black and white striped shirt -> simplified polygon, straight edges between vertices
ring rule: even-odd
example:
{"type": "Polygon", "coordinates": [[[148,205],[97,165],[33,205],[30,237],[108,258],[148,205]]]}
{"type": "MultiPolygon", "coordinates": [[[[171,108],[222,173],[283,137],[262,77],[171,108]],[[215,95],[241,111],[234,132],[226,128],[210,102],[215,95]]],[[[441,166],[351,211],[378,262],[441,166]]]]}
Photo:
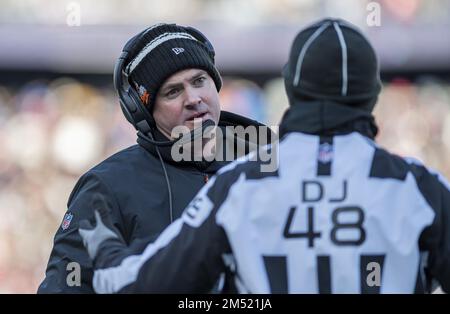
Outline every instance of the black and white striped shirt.
{"type": "Polygon", "coordinates": [[[249,155],[221,169],[218,176],[211,179],[185,210],[183,215],[165,230],[155,242],[148,245],[143,254],[127,256],[113,263],[107,262],[112,251],[104,244],[98,259],[94,279],[94,289],[100,293],[127,292],[208,292],[224,270],[231,267],[235,274],[236,284],[239,292],[262,293],[402,293],[425,292],[430,278],[437,280],[445,291],[450,291],[450,188],[444,179],[417,162],[395,156],[380,148],[371,140],[357,132],[327,137],[294,132],[286,135],[278,145],[279,166],[277,171],[266,173],[260,171],[260,162],[250,161],[249,155]]]}

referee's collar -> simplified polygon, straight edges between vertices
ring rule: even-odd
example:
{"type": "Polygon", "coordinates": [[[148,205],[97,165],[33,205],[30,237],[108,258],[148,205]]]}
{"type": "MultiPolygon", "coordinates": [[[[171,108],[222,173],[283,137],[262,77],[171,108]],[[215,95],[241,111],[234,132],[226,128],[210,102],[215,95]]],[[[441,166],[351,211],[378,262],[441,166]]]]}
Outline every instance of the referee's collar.
{"type": "Polygon", "coordinates": [[[356,131],[367,137],[374,139],[378,131],[373,115],[367,111],[352,107],[328,100],[302,100],[292,104],[284,115],[280,125],[280,137],[289,132],[300,132],[309,134],[324,135],[339,135],[351,133],[356,131]]]}

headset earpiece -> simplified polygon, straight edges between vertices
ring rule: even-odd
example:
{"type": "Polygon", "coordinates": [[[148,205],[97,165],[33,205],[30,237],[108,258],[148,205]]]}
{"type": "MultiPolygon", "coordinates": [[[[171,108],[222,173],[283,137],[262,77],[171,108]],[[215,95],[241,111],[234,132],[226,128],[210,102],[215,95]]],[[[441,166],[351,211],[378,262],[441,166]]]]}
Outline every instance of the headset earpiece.
{"type": "Polygon", "coordinates": [[[155,126],[155,122],[152,116],[144,106],[137,92],[130,84],[126,71],[126,64],[130,56],[132,56],[135,49],[136,49],[136,45],[147,30],[144,30],[129,40],[125,45],[121,54],[116,63],[114,70],[114,86],[119,96],[119,100],[122,111],[128,121],[134,126],[136,130],[146,134],[155,126]]]}
{"type": "Polygon", "coordinates": [[[153,116],[150,114],[141,101],[137,91],[130,85],[127,90],[127,93],[130,98],[133,105],[134,112],[132,112],[133,118],[135,122],[135,128],[140,131],[146,134],[151,131],[151,128],[156,126],[153,116]]]}

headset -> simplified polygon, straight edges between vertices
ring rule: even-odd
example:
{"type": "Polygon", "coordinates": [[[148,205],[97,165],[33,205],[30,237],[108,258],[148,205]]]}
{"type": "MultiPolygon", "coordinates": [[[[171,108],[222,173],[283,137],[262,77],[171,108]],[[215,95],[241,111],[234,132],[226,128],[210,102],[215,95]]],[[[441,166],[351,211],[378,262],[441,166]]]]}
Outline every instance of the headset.
{"type": "MultiPolygon", "coordinates": [[[[126,69],[130,60],[136,53],[137,46],[145,35],[154,28],[162,25],[183,27],[174,24],[158,24],[148,28],[131,38],[124,47],[115,65],[114,72],[114,86],[119,96],[120,107],[127,120],[133,125],[138,132],[138,137],[156,146],[170,146],[179,141],[182,137],[183,141],[178,144],[182,144],[202,135],[202,133],[192,130],[188,137],[185,135],[173,140],[167,141],[156,141],[153,136],[152,131],[157,125],[151,113],[145,107],[140,98],[138,93],[131,83],[126,69]]],[[[214,64],[215,51],[211,43],[202,32],[192,27],[184,27],[185,31],[196,39],[203,45],[214,64]]],[[[202,129],[204,130],[208,127],[214,125],[213,121],[207,120],[202,123],[202,129]]]]}
{"type": "MultiPolygon", "coordinates": [[[[181,145],[196,138],[201,137],[206,128],[215,124],[212,120],[203,121],[201,129],[202,133],[197,130],[192,130],[187,136],[183,135],[174,140],[164,141],[156,141],[153,136],[152,132],[157,125],[151,113],[145,107],[140,98],[138,93],[132,85],[129,78],[129,73],[125,70],[131,58],[136,54],[137,46],[145,35],[154,28],[161,25],[174,26],[179,26],[175,24],[156,24],[139,33],[130,39],[125,45],[115,65],[113,81],[114,87],[118,94],[121,109],[126,118],[136,129],[138,137],[145,141],[154,145],[162,167],[168,189],[169,199],[169,208],[170,222],[173,223],[173,213],[172,194],[170,182],[164,162],[158,147],[171,146],[176,143],[181,145]]],[[[192,27],[183,27],[185,31],[195,38],[205,47],[214,64],[215,52],[213,46],[207,38],[199,31],[192,27]]]]}

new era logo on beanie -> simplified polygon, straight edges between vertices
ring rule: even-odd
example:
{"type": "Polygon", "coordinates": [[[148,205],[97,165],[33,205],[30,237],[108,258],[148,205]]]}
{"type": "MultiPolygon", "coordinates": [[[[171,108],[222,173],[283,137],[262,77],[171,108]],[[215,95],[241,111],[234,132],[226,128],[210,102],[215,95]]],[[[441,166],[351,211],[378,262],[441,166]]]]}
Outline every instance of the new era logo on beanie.
{"type": "Polygon", "coordinates": [[[172,48],[172,51],[176,54],[178,55],[179,54],[183,52],[184,52],[184,48],[172,48]]]}
{"type": "Polygon", "coordinates": [[[317,99],[327,99],[347,103],[369,100],[377,96],[381,89],[378,64],[375,52],[370,43],[356,27],[351,24],[339,19],[325,19],[302,30],[296,37],[291,48],[289,60],[283,71],[288,94],[317,99]]]}
{"type": "Polygon", "coordinates": [[[204,70],[209,74],[215,83],[218,92],[222,84],[220,75],[214,64],[214,54],[210,51],[207,43],[203,42],[201,38],[192,33],[191,29],[173,24],[157,24],[147,30],[136,45],[135,52],[131,57],[127,66],[126,71],[136,87],[143,101],[151,113],[158,90],[167,78],[179,71],[191,68],[196,68],[204,70]]]}

